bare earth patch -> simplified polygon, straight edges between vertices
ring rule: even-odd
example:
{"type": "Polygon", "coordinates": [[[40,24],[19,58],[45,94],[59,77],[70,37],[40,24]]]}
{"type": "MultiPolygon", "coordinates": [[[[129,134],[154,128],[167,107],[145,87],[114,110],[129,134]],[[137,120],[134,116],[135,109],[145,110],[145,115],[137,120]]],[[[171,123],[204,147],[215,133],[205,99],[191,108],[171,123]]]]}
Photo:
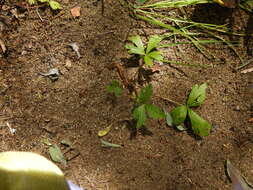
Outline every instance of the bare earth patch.
{"type": "MultiPolygon", "coordinates": [[[[119,2],[111,0],[105,1],[105,7],[103,16],[101,1],[86,1],[76,0],[62,3],[64,10],[54,15],[49,8],[38,8],[40,18],[34,7],[23,11],[24,17],[17,20],[8,15],[9,9],[5,10],[2,15],[8,22],[7,30],[3,38],[8,49],[8,56],[0,58],[0,151],[15,150],[36,152],[48,157],[48,147],[41,141],[48,138],[50,142],[59,144],[62,140],[67,139],[74,143],[75,151],[67,153],[66,157],[70,159],[66,167],[59,165],[69,178],[86,189],[121,190],[226,190],[230,189],[230,184],[224,172],[224,160],[229,159],[253,182],[252,123],[247,121],[253,117],[252,84],[253,80],[252,73],[242,74],[233,69],[241,64],[239,60],[230,50],[222,48],[222,52],[218,47],[209,50],[217,53],[218,58],[224,59],[223,63],[212,63],[208,61],[191,46],[182,46],[180,51],[176,48],[169,48],[164,54],[171,59],[184,59],[202,64],[209,64],[214,66],[205,68],[200,67],[174,66],[165,65],[161,67],[159,73],[152,75],[155,96],[152,101],[168,110],[172,109],[174,105],[159,97],[170,98],[183,104],[192,85],[207,82],[209,86],[205,103],[198,111],[203,117],[216,126],[215,131],[202,140],[196,140],[192,135],[185,132],[179,132],[166,126],[165,122],[149,121],[146,126],[154,135],[145,137],[139,133],[135,139],[130,139],[130,133],[124,120],[131,117],[131,108],[132,104],[126,89],[121,97],[114,99],[106,92],[106,87],[112,79],[118,79],[117,72],[110,67],[114,63],[122,63],[120,58],[128,57],[124,45],[129,35],[136,34],[155,34],[154,30],[148,25],[137,21],[130,17],[127,9],[121,6],[119,2]],[[122,148],[102,148],[97,132],[113,123],[112,131],[105,137],[107,141],[122,145],[122,148]],[[57,68],[62,72],[58,80],[53,82],[37,73],[46,72],[51,68],[57,68]],[[73,18],[69,10],[77,5],[81,7],[81,18],[73,18]],[[80,49],[81,58],[78,60],[76,53],[69,47],[69,43],[77,43],[80,49]],[[14,134],[10,134],[10,128],[17,129],[14,134]],[[75,152],[80,152],[79,156],[72,158],[75,152]]],[[[6,1],[5,5],[10,8],[18,7],[18,4],[6,1]]],[[[244,20],[243,14],[235,17],[237,23],[244,20]]]]}

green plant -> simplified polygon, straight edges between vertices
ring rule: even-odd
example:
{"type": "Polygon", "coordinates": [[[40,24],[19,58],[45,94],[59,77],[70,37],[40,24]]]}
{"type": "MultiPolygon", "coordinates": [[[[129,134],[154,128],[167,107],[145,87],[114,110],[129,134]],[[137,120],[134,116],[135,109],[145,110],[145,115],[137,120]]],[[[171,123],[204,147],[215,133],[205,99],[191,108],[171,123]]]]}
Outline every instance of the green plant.
{"type": "Polygon", "coordinates": [[[193,86],[188,98],[187,102],[185,105],[181,105],[173,109],[170,113],[166,113],[166,120],[168,125],[170,125],[179,126],[181,129],[181,124],[183,124],[187,118],[189,118],[191,123],[191,127],[194,133],[200,137],[207,136],[209,135],[212,127],[210,123],[209,123],[192,110],[193,107],[197,107],[201,106],[204,102],[206,96],[206,92],[207,84],[206,83],[199,85],[195,85],[193,86]]]}
{"type": "Polygon", "coordinates": [[[108,92],[113,94],[118,97],[119,96],[120,96],[122,92],[122,88],[120,82],[117,80],[112,80],[112,83],[111,81],[110,85],[107,86],[107,90],[108,92]]]}
{"type": "Polygon", "coordinates": [[[136,105],[132,113],[134,120],[135,118],[136,124],[136,128],[140,128],[144,125],[146,120],[148,116],[154,119],[163,119],[165,116],[164,112],[158,107],[150,103],[149,103],[151,99],[153,93],[153,89],[151,84],[150,84],[143,88],[142,87],[140,94],[137,96],[136,101],[136,105]]]}
{"type": "Polygon", "coordinates": [[[50,0],[27,0],[30,5],[33,5],[37,3],[37,2],[44,3],[48,4],[51,8],[51,9],[56,10],[61,9],[61,7],[60,3],[56,2],[58,1],[50,0]]]}
{"type": "Polygon", "coordinates": [[[131,54],[136,54],[140,56],[142,61],[144,61],[144,64],[147,66],[151,67],[153,64],[153,62],[154,60],[159,61],[163,61],[163,56],[162,56],[160,51],[157,50],[158,44],[161,42],[162,38],[157,35],[151,36],[148,42],[146,48],[144,45],[139,35],[137,35],[129,38],[130,39],[127,39],[133,43],[127,43],[125,46],[126,49],[128,49],[128,53],[131,54]]]}

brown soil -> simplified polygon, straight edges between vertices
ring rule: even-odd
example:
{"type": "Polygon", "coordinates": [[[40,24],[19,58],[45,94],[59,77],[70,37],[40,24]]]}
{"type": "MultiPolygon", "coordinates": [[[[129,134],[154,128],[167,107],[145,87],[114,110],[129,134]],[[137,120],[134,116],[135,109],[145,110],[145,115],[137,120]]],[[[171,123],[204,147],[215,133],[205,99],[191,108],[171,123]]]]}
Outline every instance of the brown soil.
{"type": "MultiPolygon", "coordinates": [[[[143,36],[162,32],[158,29],[153,29],[150,25],[137,21],[130,17],[127,9],[121,6],[119,2],[111,0],[106,0],[104,14],[102,15],[101,1],[94,0],[90,1],[77,0],[73,1],[64,0],[62,4],[63,10],[56,14],[51,12],[49,8],[38,8],[39,14],[33,6],[27,10],[23,4],[19,4],[8,1],[2,2],[5,8],[1,14],[8,25],[2,37],[8,49],[7,54],[0,59],[0,151],[16,150],[37,152],[49,158],[47,146],[41,142],[46,139],[59,145],[62,140],[67,139],[74,143],[74,151],[66,153],[66,157],[71,159],[78,151],[80,155],[70,160],[66,167],[60,164],[67,177],[88,190],[100,189],[105,190],[190,190],[227,190],[231,188],[230,184],[224,172],[224,161],[229,158],[242,172],[249,180],[253,181],[253,170],[252,163],[253,159],[252,142],[253,137],[252,124],[248,120],[253,117],[252,109],[253,101],[252,73],[242,74],[233,69],[241,64],[237,56],[227,48],[216,46],[209,49],[223,62],[210,62],[192,46],[180,46],[180,48],[169,48],[163,51],[167,57],[174,60],[186,60],[191,63],[214,65],[206,68],[199,67],[175,66],[164,65],[159,68],[159,72],[152,75],[151,80],[155,95],[152,102],[169,110],[175,106],[163,98],[170,98],[183,104],[192,85],[207,82],[209,87],[205,104],[196,110],[216,127],[214,132],[203,140],[198,140],[186,132],[179,132],[167,126],[164,121],[148,121],[146,127],[154,134],[145,136],[140,133],[134,139],[130,139],[130,133],[124,121],[130,117],[132,105],[126,88],[122,96],[116,99],[107,93],[106,87],[112,79],[119,79],[117,72],[111,68],[113,63],[122,64],[122,58],[129,58],[124,47],[128,35],[138,34],[143,36]],[[102,148],[97,132],[113,123],[113,130],[102,139],[110,142],[123,145],[123,148],[102,148]],[[46,72],[51,67],[59,68],[62,74],[57,81],[53,82],[48,78],[37,74],[41,72],[46,72]],[[81,18],[72,18],[69,9],[81,5],[81,18]],[[67,45],[73,42],[78,43],[80,50],[81,58],[77,59],[75,52],[67,45]],[[21,18],[16,19],[10,14],[10,10],[16,7],[21,18]],[[17,130],[15,134],[11,134],[8,126],[17,130]]],[[[225,15],[215,18],[211,15],[216,11],[225,12],[214,6],[204,13],[199,10],[205,8],[200,6],[193,10],[193,18],[202,14],[208,14],[208,18],[199,20],[215,23],[215,19],[226,23],[225,15]]],[[[236,10],[230,14],[234,20],[231,25],[238,29],[248,27],[250,20],[242,11],[236,10]]],[[[246,48],[242,45],[237,51],[247,60],[246,48]]]]}

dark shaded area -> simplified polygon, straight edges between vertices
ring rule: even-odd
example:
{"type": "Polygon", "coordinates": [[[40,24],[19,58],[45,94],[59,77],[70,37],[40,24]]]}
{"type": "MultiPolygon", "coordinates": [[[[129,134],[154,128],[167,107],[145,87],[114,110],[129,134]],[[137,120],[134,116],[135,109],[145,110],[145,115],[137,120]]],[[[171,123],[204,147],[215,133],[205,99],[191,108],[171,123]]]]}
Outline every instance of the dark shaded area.
{"type": "Polygon", "coordinates": [[[245,45],[247,49],[247,53],[250,57],[251,56],[253,55],[253,15],[251,14],[249,19],[248,20],[246,27],[246,35],[244,41],[244,45],[245,45]]]}
{"type": "Polygon", "coordinates": [[[217,4],[205,4],[201,5],[197,5],[194,9],[191,15],[191,19],[196,22],[208,23],[213,24],[220,25],[229,23],[228,27],[230,28],[234,23],[233,13],[235,9],[234,9],[223,7],[217,4]]]}

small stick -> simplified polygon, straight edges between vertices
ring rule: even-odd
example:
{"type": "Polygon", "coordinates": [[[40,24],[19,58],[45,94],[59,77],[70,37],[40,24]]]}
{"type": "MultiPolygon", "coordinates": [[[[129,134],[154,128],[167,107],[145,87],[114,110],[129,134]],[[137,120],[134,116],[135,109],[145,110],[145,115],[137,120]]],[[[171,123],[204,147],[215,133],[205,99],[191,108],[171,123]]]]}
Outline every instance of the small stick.
{"type": "Polygon", "coordinates": [[[252,64],[253,58],[252,58],[250,59],[243,64],[236,68],[236,70],[238,70],[250,64],[251,62],[252,64]]]}
{"type": "Polygon", "coordinates": [[[180,106],[183,105],[175,101],[168,98],[163,97],[156,95],[156,97],[160,98],[167,101],[176,105],[180,106]]]}
{"type": "Polygon", "coordinates": [[[44,21],[39,13],[38,9],[36,9],[36,12],[42,22],[44,22],[44,21]]]}

